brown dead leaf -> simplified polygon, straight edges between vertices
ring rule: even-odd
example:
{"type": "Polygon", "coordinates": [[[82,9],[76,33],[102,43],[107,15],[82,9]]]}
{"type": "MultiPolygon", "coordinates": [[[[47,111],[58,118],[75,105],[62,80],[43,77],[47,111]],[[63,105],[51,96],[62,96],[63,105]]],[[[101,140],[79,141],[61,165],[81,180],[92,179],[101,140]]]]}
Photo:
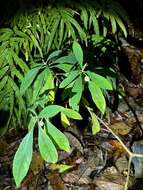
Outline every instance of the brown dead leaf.
{"type": "Polygon", "coordinates": [[[57,171],[53,170],[50,170],[48,174],[48,178],[50,183],[50,187],[51,186],[53,190],[67,190],[67,187],[65,186],[63,181],[60,175],[57,171]]]}
{"type": "Polygon", "coordinates": [[[125,135],[129,134],[132,128],[124,122],[120,121],[121,122],[117,122],[109,126],[115,133],[121,135],[125,135]]]}
{"type": "Polygon", "coordinates": [[[44,162],[39,153],[37,152],[33,152],[32,162],[31,163],[30,168],[35,176],[36,175],[37,175],[43,167],[44,162]]]}

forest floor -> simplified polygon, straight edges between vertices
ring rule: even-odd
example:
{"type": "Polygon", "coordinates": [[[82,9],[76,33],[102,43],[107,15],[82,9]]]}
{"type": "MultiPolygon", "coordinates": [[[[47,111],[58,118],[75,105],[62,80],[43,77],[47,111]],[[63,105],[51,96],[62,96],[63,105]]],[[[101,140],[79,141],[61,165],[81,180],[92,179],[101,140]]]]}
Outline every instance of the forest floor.
{"type": "MultiPolygon", "coordinates": [[[[133,158],[129,172],[129,155],[120,142],[116,139],[116,135],[130,151],[143,154],[143,138],[142,134],[143,128],[143,103],[142,98],[135,98],[131,97],[127,100],[131,107],[129,107],[123,99],[120,99],[118,110],[113,113],[110,110],[107,115],[103,120],[103,124],[101,124],[101,131],[94,136],[92,135],[90,127],[81,132],[76,125],[69,127],[65,134],[68,137],[71,144],[71,153],[59,152],[59,160],[58,164],[48,164],[43,162],[38,152],[36,150],[33,154],[33,160],[28,174],[19,190],[123,190],[128,181],[128,189],[132,190],[135,189],[141,190],[143,186],[143,158],[133,158]],[[64,172],[61,172],[63,165],[70,165],[71,167],[64,172]],[[127,176],[129,174],[129,178],[127,181],[127,176]]],[[[6,137],[0,140],[0,190],[16,190],[11,170],[13,156],[20,142],[19,135],[12,132],[6,137]]],[[[20,132],[20,136],[23,136],[22,132],[20,132]]]]}

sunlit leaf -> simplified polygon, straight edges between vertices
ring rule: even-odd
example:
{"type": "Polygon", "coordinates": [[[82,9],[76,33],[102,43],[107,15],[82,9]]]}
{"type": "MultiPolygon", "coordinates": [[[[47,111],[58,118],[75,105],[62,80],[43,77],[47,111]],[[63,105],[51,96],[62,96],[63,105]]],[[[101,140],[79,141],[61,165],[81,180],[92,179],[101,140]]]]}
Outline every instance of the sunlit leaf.
{"type": "Polygon", "coordinates": [[[82,78],[80,75],[75,81],[74,86],[73,84],[72,92],[74,93],[72,97],[69,99],[69,103],[72,108],[73,109],[78,111],[78,107],[80,107],[78,105],[80,101],[82,95],[83,87],[82,78]]]}
{"type": "Polygon", "coordinates": [[[41,127],[37,128],[39,129],[38,138],[38,143],[40,152],[43,159],[48,162],[55,163],[58,161],[58,154],[56,149],[52,141],[48,135],[46,133],[41,127]]]}
{"type": "Polygon", "coordinates": [[[40,112],[39,117],[40,118],[48,118],[46,119],[53,117],[59,113],[59,112],[63,110],[63,107],[58,105],[50,105],[46,107],[40,112]]]}
{"type": "Polygon", "coordinates": [[[20,145],[14,157],[13,166],[13,174],[16,184],[17,187],[19,187],[22,181],[26,175],[28,171],[32,158],[33,146],[33,129],[25,136],[20,144],[20,145]]]}
{"type": "Polygon", "coordinates": [[[47,131],[49,135],[50,133],[50,135],[54,140],[59,147],[61,149],[67,152],[69,152],[70,148],[69,142],[66,136],[59,130],[51,123],[48,121],[47,122],[47,131]]]}
{"type": "Polygon", "coordinates": [[[66,127],[70,126],[70,123],[68,119],[64,113],[62,111],[61,113],[61,121],[62,125],[66,128],[66,127]]]}
{"type": "Polygon", "coordinates": [[[94,112],[90,111],[91,118],[92,122],[92,134],[94,135],[100,131],[100,125],[96,115],[94,112]]]}
{"type": "Polygon", "coordinates": [[[50,164],[49,168],[53,170],[59,170],[59,173],[62,173],[74,167],[69,165],[63,164],[50,164]]]}
{"type": "Polygon", "coordinates": [[[105,99],[101,90],[94,82],[90,81],[87,83],[89,83],[88,88],[89,86],[89,90],[91,94],[93,101],[99,110],[103,113],[105,112],[106,104],[105,99]]]}
{"type": "Polygon", "coordinates": [[[80,114],[78,112],[68,108],[63,108],[62,111],[67,117],[78,120],[81,120],[82,118],[80,114]]]}
{"type": "Polygon", "coordinates": [[[93,72],[89,71],[87,71],[88,76],[90,77],[93,82],[101,88],[103,89],[112,90],[112,86],[110,82],[104,77],[93,72]]]}

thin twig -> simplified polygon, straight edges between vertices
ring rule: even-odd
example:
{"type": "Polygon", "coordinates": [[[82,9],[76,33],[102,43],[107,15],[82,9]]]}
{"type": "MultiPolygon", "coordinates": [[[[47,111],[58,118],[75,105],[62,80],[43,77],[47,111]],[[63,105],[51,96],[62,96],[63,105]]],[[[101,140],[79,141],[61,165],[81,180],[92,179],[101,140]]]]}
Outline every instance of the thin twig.
{"type": "Polygon", "coordinates": [[[128,170],[128,171],[125,184],[124,189],[125,190],[129,189],[128,188],[128,184],[129,182],[130,172],[131,162],[133,157],[138,157],[143,158],[143,154],[139,154],[131,152],[122,141],[112,130],[109,126],[108,128],[108,125],[102,120],[98,117],[98,120],[109,130],[112,134],[120,143],[125,150],[129,155],[128,170]]]}

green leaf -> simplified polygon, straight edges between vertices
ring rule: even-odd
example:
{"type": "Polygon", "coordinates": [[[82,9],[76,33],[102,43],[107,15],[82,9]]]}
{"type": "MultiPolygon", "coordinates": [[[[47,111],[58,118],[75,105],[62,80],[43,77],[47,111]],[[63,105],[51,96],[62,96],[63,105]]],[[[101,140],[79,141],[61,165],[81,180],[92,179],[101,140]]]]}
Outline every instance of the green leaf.
{"type": "Polygon", "coordinates": [[[72,108],[73,109],[78,111],[78,107],[80,107],[78,105],[80,101],[82,95],[83,87],[82,78],[80,75],[76,80],[73,86],[72,91],[72,92],[76,93],[69,99],[69,104],[72,108]]]}
{"type": "Polygon", "coordinates": [[[100,125],[98,120],[96,114],[91,111],[89,111],[91,116],[92,122],[92,134],[94,135],[100,131],[100,125]]]}
{"type": "Polygon", "coordinates": [[[64,63],[68,63],[75,64],[77,61],[74,55],[72,54],[70,55],[61,57],[55,60],[53,63],[61,63],[59,64],[64,63]]]}
{"type": "Polygon", "coordinates": [[[30,85],[31,85],[35,78],[38,72],[41,68],[43,66],[38,66],[40,67],[36,67],[30,70],[25,76],[22,81],[20,88],[20,93],[23,95],[30,85]]]}
{"type": "Polygon", "coordinates": [[[4,76],[0,82],[0,91],[3,89],[7,82],[8,78],[8,76],[5,76],[5,78],[4,76]]]}
{"type": "Polygon", "coordinates": [[[32,158],[33,148],[33,129],[25,136],[20,144],[20,145],[14,157],[13,166],[13,174],[16,184],[17,187],[19,187],[23,179],[26,175],[28,171],[32,158]]]}
{"type": "Polygon", "coordinates": [[[69,64],[66,64],[62,63],[64,64],[61,63],[59,64],[52,67],[54,67],[58,68],[66,72],[69,72],[73,66],[69,64]]]}
{"type": "Polygon", "coordinates": [[[56,149],[52,141],[46,133],[41,127],[37,128],[39,129],[38,138],[38,143],[40,152],[43,159],[48,162],[55,163],[58,161],[58,154],[56,149]]]}
{"type": "Polygon", "coordinates": [[[83,52],[81,47],[79,43],[75,41],[73,44],[72,48],[73,50],[73,52],[78,62],[79,63],[81,68],[83,67],[83,52]]]}
{"type": "Polygon", "coordinates": [[[88,87],[92,97],[93,101],[99,110],[103,113],[105,112],[106,104],[105,99],[101,90],[94,82],[90,81],[87,83],[89,83],[88,87]]]}
{"type": "Polygon", "coordinates": [[[9,66],[6,66],[0,69],[0,79],[5,75],[9,68],[9,66]]]}
{"type": "Polygon", "coordinates": [[[84,26],[87,31],[88,27],[88,14],[86,8],[82,7],[81,14],[81,18],[83,22],[84,26]]]}
{"type": "Polygon", "coordinates": [[[61,112],[61,122],[63,126],[63,127],[67,128],[66,127],[70,126],[70,123],[68,119],[65,114],[61,112]]]}
{"type": "Polygon", "coordinates": [[[33,33],[28,29],[27,31],[32,40],[32,41],[34,45],[38,50],[40,54],[41,58],[43,58],[43,55],[42,50],[38,41],[33,33]]]}
{"type": "Polygon", "coordinates": [[[46,66],[45,73],[45,77],[44,81],[45,83],[41,90],[41,94],[48,90],[54,89],[54,79],[52,74],[49,68],[47,67],[46,66]]]}
{"type": "Polygon", "coordinates": [[[71,151],[70,150],[70,147],[69,142],[66,136],[59,130],[51,123],[47,120],[47,131],[48,133],[54,140],[59,147],[61,149],[67,152],[71,151]]]}
{"type": "Polygon", "coordinates": [[[60,164],[50,164],[49,168],[53,170],[59,170],[59,173],[63,173],[68,170],[74,167],[70,165],[60,164]]]}
{"type": "Polygon", "coordinates": [[[59,113],[59,111],[60,113],[63,108],[62,106],[56,105],[50,105],[46,107],[40,112],[40,113],[38,117],[41,118],[48,118],[46,119],[53,117],[59,113]]]}
{"type": "Polygon", "coordinates": [[[34,128],[35,125],[37,121],[37,118],[32,116],[28,125],[28,129],[29,131],[33,128],[34,128]]]}
{"type": "Polygon", "coordinates": [[[77,70],[73,71],[71,71],[66,79],[65,79],[61,82],[59,87],[62,88],[66,87],[68,85],[79,75],[79,71],[77,70]]]}
{"type": "Polygon", "coordinates": [[[46,74],[46,70],[43,70],[38,76],[36,79],[34,83],[33,98],[33,102],[35,102],[38,96],[43,85],[44,79],[46,74]]]}
{"type": "Polygon", "coordinates": [[[95,72],[87,71],[88,76],[89,76],[92,81],[93,82],[101,88],[103,89],[112,90],[112,86],[110,82],[104,77],[100,75],[93,73],[95,72]]]}
{"type": "Polygon", "coordinates": [[[67,117],[78,120],[82,120],[82,118],[80,114],[78,112],[68,108],[63,108],[62,111],[67,117]]]}
{"type": "Polygon", "coordinates": [[[115,16],[110,15],[111,24],[112,28],[112,32],[114,35],[117,31],[117,28],[116,21],[114,17],[115,16]]]}
{"type": "Polygon", "coordinates": [[[60,50],[59,50],[52,52],[48,57],[47,62],[51,59],[52,59],[59,56],[60,55],[62,51],[60,50]]]}
{"type": "Polygon", "coordinates": [[[24,73],[29,71],[29,69],[27,65],[22,59],[18,57],[16,53],[13,51],[12,50],[12,55],[14,59],[16,64],[21,68],[24,73]]]}
{"type": "Polygon", "coordinates": [[[51,47],[54,40],[54,38],[56,34],[58,26],[60,22],[60,15],[58,18],[54,20],[54,24],[53,24],[51,32],[49,36],[48,47],[47,46],[47,51],[49,51],[51,47]]]}

